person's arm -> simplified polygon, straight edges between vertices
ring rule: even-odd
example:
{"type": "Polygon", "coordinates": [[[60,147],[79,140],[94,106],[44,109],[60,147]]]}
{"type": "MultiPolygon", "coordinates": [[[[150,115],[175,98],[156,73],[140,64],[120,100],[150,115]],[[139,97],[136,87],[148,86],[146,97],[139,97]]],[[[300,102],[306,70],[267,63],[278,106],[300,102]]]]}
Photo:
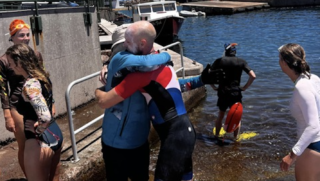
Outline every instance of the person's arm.
{"type": "Polygon", "coordinates": [[[320,127],[318,109],[316,100],[313,93],[311,91],[304,88],[300,89],[296,87],[294,94],[294,98],[297,99],[297,102],[301,111],[302,112],[306,127],[296,143],[288,155],[285,156],[282,160],[281,165],[280,163],[281,170],[286,171],[287,171],[289,167],[293,164],[297,157],[301,155],[308,146],[314,139],[320,131],[320,127]]]}
{"type": "Polygon", "coordinates": [[[249,77],[247,83],[246,82],[245,86],[239,88],[243,91],[244,91],[252,84],[256,77],[256,76],[253,70],[252,70],[248,73],[249,77]]]}
{"type": "MultiPolygon", "coordinates": [[[[35,53],[38,59],[39,63],[42,67],[45,71],[44,61],[41,53],[37,51],[35,51],[35,53]]],[[[55,105],[55,101],[52,97],[53,100],[52,105],[52,115],[53,117],[56,113],[55,105]]]]}
{"type": "MultiPolygon", "coordinates": [[[[32,78],[32,79],[27,80],[22,90],[22,95],[26,102],[30,102],[30,103],[34,109],[38,117],[36,130],[36,133],[41,134],[48,127],[50,122],[52,118],[52,116],[48,107],[46,101],[41,92],[42,92],[41,86],[40,82],[36,79],[32,78]]],[[[34,128],[28,128],[29,131],[34,131],[34,128]]]]}
{"type": "Polygon", "coordinates": [[[5,122],[5,126],[7,130],[11,132],[15,132],[15,126],[14,121],[11,115],[9,99],[8,83],[6,73],[7,67],[1,59],[0,64],[0,93],[1,103],[3,111],[5,122]]]}
{"type": "Polygon", "coordinates": [[[198,88],[204,85],[201,80],[201,76],[196,76],[198,77],[194,77],[185,79],[178,79],[181,91],[182,92],[188,91],[194,89],[198,88]]]}
{"type": "Polygon", "coordinates": [[[123,101],[124,99],[116,93],[115,88],[114,88],[107,92],[104,92],[104,91],[100,89],[96,89],[95,94],[97,101],[98,99],[98,104],[101,108],[106,109],[107,109],[123,101]]]}
{"type": "Polygon", "coordinates": [[[161,65],[162,65],[166,63],[171,60],[171,56],[166,52],[163,52],[159,54],[139,55],[135,55],[128,52],[121,52],[117,54],[116,53],[115,59],[119,59],[118,58],[122,59],[123,64],[121,67],[121,68],[130,67],[135,67],[137,71],[152,71],[154,68],[154,66],[161,65]]]}
{"type": "Polygon", "coordinates": [[[117,104],[125,99],[129,97],[133,94],[138,90],[148,84],[150,75],[148,74],[150,73],[134,73],[130,74],[114,88],[107,92],[104,91],[104,87],[99,87],[101,88],[96,89],[95,94],[99,106],[104,109],[107,109],[117,104]]]}
{"type": "Polygon", "coordinates": [[[320,131],[320,127],[318,110],[317,103],[315,97],[315,95],[309,90],[296,88],[295,92],[297,93],[297,101],[302,112],[306,127],[295,145],[292,150],[295,155],[300,156],[302,153],[313,140],[320,131]]]}

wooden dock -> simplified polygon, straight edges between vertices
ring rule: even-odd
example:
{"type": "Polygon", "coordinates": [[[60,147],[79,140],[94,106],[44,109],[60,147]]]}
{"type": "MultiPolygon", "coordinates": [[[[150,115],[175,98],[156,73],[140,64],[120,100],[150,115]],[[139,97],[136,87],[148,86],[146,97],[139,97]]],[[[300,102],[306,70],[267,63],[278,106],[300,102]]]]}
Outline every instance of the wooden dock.
{"type": "Polygon", "coordinates": [[[184,3],[179,4],[181,5],[183,10],[188,10],[195,9],[196,11],[200,11],[204,12],[208,15],[223,14],[232,14],[242,12],[255,10],[258,9],[267,8],[271,7],[267,4],[269,3],[249,2],[245,2],[225,1],[200,1],[196,2],[184,3]]]}

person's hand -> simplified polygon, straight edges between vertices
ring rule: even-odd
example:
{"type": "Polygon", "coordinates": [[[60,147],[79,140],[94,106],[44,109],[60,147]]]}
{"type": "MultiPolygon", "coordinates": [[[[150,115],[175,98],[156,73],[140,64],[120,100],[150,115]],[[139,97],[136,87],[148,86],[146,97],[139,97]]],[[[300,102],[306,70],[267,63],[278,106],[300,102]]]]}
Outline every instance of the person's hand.
{"type": "Polygon", "coordinates": [[[38,122],[35,122],[31,120],[26,120],[25,125],[25,130],[30,131],[34,133],[35,133],[35,129],[38,125],[38,122]]]}
{"type": "Polygon", "coordinates": [[[52,116],[55,116],[56,113],[55,104],[52,104],[52,116]]]}
{"type": "Polygon", "coordinates": [[[99,76],[99,81],[104,85],[106,85],[106,81],[107,69],[107,65],[104,65],[102,68],[102,69],[99,76]]]}
{"type": "Polygon", "coordinates": [[[296,156],[295,154],[291,152],[292,153],[290,153],[283,158],[281,163],[280,164],[280,169],[283,171],[288,171],[289,167],[294,163],[296,156]]]}
{"type": "Polygon", "coordinates": [[[11,132],[15,132],[16,130],[15,129],[15,125],[14,121],[12,117],[6,117],[5,120],[5,125],[7,130],[11,132]]]}

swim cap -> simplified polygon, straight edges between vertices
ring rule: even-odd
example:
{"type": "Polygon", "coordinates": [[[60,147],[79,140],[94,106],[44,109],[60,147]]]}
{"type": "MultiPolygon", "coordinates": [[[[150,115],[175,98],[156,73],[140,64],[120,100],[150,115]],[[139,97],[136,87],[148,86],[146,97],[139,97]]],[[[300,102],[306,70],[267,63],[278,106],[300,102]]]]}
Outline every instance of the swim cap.
{"type": "Polygon", "coordinates": [[[16,19],[11,22],[9,28],[10,34],[12,37],[15,33],[23,28],[31,29],[29,28],[31,27],[22,20],[20,19],[16,19]]]}

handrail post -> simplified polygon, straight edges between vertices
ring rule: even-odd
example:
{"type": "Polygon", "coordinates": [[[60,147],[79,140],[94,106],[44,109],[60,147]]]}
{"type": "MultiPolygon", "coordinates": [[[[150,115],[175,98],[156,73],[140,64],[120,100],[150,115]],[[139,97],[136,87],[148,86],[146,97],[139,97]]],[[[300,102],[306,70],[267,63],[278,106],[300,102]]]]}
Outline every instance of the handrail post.
{"type": "Polygon", "coordinates": [[[180,51],[181,61],[181,67],[183,67],[182,74],[183,79],[185,79],[185,71],[184,67],[183,54],[183,50],[181,42],[179,42],[180,51]]]}
{"type": "Polygon", "coordinates": [[[69,123],[70,139],[71,139],[73,154],[74,162],[78,162],[79,160],[79,158],[77,152],[77,147],[75,138],[74,129],[72,114],[71,109],[70,101],[69,97],[69,93],[74,84],[72,82],[68,87],[65,95],[67,111],[69,123]]]}
{"type": "Polygon", "coordinates": [[[184,80],[185,78],[185,72],[183,58],[183,52],[182,45],[180,41],[176,41],[178,42],[173,43],[159,49],[160,50],[168,49],[168,48],[178,44],[180,49],[181,64],[182,70],[182,76],[184,80]]]}
{"type": "Polygon", "coordinates": [[[70,99],[69,94],[72,87],[77,84],[94,77],[100,74],[100,70],[99,72],[94,73],[90,75],[83,77],[74,81],[70,83],[66,91],[65,95],[67,111],[69,121],[69,125],[70,137],[72,146],[73,154],[74,159],[73,162],[76,162],[80,160],[77,153],[77,149],[75,137],[74,125],[73,124],[72,112],[70,103],[70,99]]]}

